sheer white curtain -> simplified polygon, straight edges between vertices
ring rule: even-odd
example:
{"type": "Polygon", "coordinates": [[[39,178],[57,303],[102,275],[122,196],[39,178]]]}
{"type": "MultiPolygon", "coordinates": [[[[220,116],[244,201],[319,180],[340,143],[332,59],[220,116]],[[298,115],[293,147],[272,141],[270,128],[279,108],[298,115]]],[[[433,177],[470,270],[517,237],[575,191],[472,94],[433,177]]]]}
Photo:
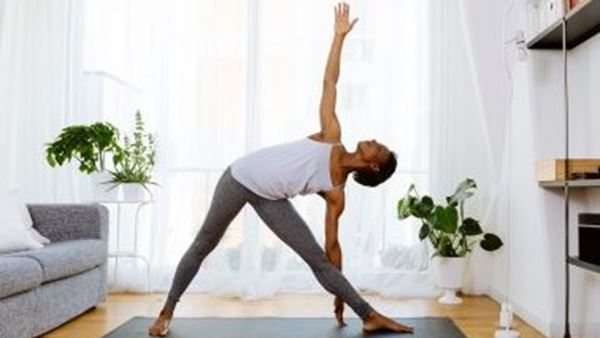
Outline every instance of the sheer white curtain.
{"type": "MultiPolygon", "coordinates": [[[[77,55],[69,68],[77,71],[77,111],[85,110],[126,130],[131,127],[134,110],[140,108],[150,130],[157,134],[159,146],[155,179],[162,185],[155,190],[155,203],[142,213],[141,249],[150,257],[154,290],[168,290],[177,263],[197,232],[207,211],[216,180],[231,161],[260,147],[304,137],[318,130],[318,106],[325,63],[333,32],[333,1],[260,0],[145,1],[88,0],[75,2],[84,9],[71,15],[84,22],[82,44],[70,45],[66,50],[77,55]]],[[[381,187],[370,189],[348,182],[346,210],[339,226],[346,274],[361,289],[400,295],[429,295],[433,291],[428,271],[429,251],[417,240],[418,224],[396,220],[395,203],[412,182],[423,192],[429,191],[431,160],[430,77],[429,62],[431,58],[429,1],[351,1],[353,15],[361,18],[345,44],[342,60],[337,109],[343,128],[343,140],[350,151],[358,140],[376,138],[397,152],[399,161],[398,173],[381,187]]],[[[249,298],[265,296],[280,290],[322,291],[304,263],[269,232],[248,206],[231,225],[217,249],[209,256],[189,290],[206,290],[229,293],[249,298]]],[[[324,203],[317,196],[296,198],[294,203],[318,239],[323,242],[324,203]]],[[[125,260],[119,263],[118,282],[113,289],[144,290],[144,265],[125,260]]],[[[84,185],[73,184],[75,190],[65,195],[76,200],[85,200],[84,185]]],[[[51,134],[75,119],[62,119],[53,115],[51,134]]],[[[131,241],[131,228],[124,218],[121,237],[131,241]]],[[[6,7],[2,27],[19,27],[14,23],[7,23],[6,7]]],[[[49,135],[30,141],[33,146],[47,140],[49,135]]],[[[73,71],[53,66],[64,77],[73,71]]],[[[16,62],[13,57],[4,55],[4,62],[16,62]]],[[[75,33],[53,32],[58,37],[75,33]]],[[[79,175],[65,168],[65,175],[79,175]]],[[[36,155],[31,163],[44,158],[36,155]]],[[[48,187],[43,191],[55,191],[55,187],[48,187]]],[[[42,195],[45,200],[58,198],[42,195]]],[[[0,41],[5,46],[5,33],[0,41]]]]}
{"type": "Polygon", "coordinates": [[[89,191],[84,183],[86,178],[77,174],[74,166],[57,169],[50,168],[45,162],[44,142],[49,142],[64,125],[86,122],[98,118],[81,110],[79,86],[81,40],[83,3],[64,0],[51,1],[19,0],[0,1],[0,186],[4,188],[18,188],[29,202],[62,201],[72,201],[83,197],[89,191]]]}
{"type": "MultiPolygon", "coordinates": [[[[513,46],[503,45],[508,33],[502,31],[500,22],[491,14],[487,17],[482,17],[480,12],[472,12],[477,6],[475,1],[463,0],[456,1],[430,0],[430,11],[432,20],[431,49],[431,114],[436,117],[431,120],[431,182],[432,194],[439,200],[451,193],[458,183],[468,177],[476,180],[478,187],[476,194],[466,205],[466,213],[480,220],[484,230],[496,233],[507,242],[506,228],[508,220],[507,207],[510,198],[508,188],[509,151],[507,120],[509,109],[507,99],[507,81],[501,52],[505,53],[513,46]],[[477,26],[473,22],[481,23],[488,20],[491,28],[485,34],[474,30],[477,26]]],[[[506,265],[504,249],[494,254],[489,254],[476,249],[469,258],[469,267],[463,291],[480,294],[488,291],[488,280],[507,277],[492,275],[491,267],[495,264],[506,265]]],[[[495,10],[502,10],[504,5],[495,3],[495,10]]]]}

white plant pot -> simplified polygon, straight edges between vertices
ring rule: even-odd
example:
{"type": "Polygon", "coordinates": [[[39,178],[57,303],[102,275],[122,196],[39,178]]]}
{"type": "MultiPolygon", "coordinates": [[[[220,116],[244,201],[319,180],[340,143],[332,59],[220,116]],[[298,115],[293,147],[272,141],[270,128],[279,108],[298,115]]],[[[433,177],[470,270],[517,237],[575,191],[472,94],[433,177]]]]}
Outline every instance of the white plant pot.
{"type": "Polygon", "coordinates": [[[111,174],[107,171],[103,171],[101,172],[95,172],[90,175],[92,184],[93,196],[94,200],[99,201],[113,201],[118,199],[118,189],[111,184],[102,184],[102,182],[108,182],[111,178],[111,174]]]}
{"type": "Polygon", "coordinates": [[[131,201],[143,201],[145,198],[145,191],[144,187],[140,184],[134,183],[124,183],[120,184],[122,200],[130,202],[131,201]]]}
{"type": "Polygon", "coordinates": [[[444,295],[437,300],[443,304],[462,304],[462,299],[456,296],[456,292],[462,288],[466,264],[466,259],[463,257],[434,257],[433,262],[434,274],[436,282],[438,288],[444,290],[444,295]]]}

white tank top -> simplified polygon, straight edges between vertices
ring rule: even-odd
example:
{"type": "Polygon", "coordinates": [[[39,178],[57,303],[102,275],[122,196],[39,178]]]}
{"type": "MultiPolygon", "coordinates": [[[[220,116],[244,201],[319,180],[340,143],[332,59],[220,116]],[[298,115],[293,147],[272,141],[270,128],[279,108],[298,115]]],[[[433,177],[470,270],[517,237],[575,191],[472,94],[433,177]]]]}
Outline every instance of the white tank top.
{"type": "Polygon", "coordinates": [[[249,154],[236,160],[231,166],[231,173],[234,178],[251,191],[264,198],[272,200],[291,198],[299,194],[303,195],[331,190],[333,186],[330,173],[330,166],[331,150],[335,144],[326,143],[313,140],[309,138],[304,138],[296,141],[265,148],[249,154]]]}

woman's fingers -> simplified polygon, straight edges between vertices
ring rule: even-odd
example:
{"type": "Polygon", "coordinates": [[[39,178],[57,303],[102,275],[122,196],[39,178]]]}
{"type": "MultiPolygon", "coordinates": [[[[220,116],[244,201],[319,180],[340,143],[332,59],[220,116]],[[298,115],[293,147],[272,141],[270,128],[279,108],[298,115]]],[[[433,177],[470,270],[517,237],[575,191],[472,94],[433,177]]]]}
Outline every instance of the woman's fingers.
{"type": "Polygon", "coordinates": [[[340,2],[334,7],[334,11],[336,16],[340,16],[348,18],[349,16],[349,4],[343,2],[340,2]]]}
{"type": "Polygon", "coordinates": [[[336,18],[339,18],[344,15],[343,14],[342,7],[340,3],[338,3],[334,8],[336,18]]]}
{"type": "Polygon", "coordinates": [[[348,30],[351,30],[358,20],[358,18],[356,18],[349,23],[350,9],[350,5],[344,2],[339,2],[334,8],[336,22],[340,23],[341,24],[348,24],[348,30]]]}

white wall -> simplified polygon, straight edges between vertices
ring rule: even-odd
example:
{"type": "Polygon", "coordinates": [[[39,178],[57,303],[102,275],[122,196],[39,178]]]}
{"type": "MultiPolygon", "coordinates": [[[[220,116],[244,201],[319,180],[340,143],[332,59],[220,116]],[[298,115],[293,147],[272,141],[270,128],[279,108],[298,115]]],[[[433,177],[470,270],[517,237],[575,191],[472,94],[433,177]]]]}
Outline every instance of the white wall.
{"type": "MultiPolygon", "coordinates": [[[[560,157],[564,154],[564,115],[562,96],[562,60],[560,51],[530,51],[526,62],[514,64],[514,93],[511,120],[510,159],[502,156],[502,144],[506,144],[507,111],[503,108],[508,92],[508,79],[503,73],[502,55],[504,51],[502,19],[508,1],[487,2],[472,0],[462,0],[471,55],[482,102],[481,107],[492,155],[497,165],[510,163],[510,170],[497,175],[508,177],[510,182],[506,195],[497,201],[497,211],[492,221],[505,237],[508,223],[511,231],[505,251],[493,258],[492,271],[488,280],[490,294],[500,300],[509,295],[506,257],[510,257],[510,297],[519,314],[545,334],[555,337],[562,336],[564,312],[564,264],[563,260],[564,240],[564,205],[560,191],[552,191],[539,188],[536,182],[534,164],[536,159],[560,157]]],[[[571,156],[600,157],[600,134],[595,131],[600,122],[600,45],[599,35],[570,52],[571,132],[571,156]]],[[[600,337],[600,276],[571,267],[571,314],[572,331],[578,337],[600,337]]],[[[576,215],[579,211],[600,212],[600,194],[596,192],[574,192],[571,217],[572,252],[577,253],[576,215]]],[[[515,11],[509,15],[509,27],[526,27],[525,1],[517,1],[515,11]]],[[[489,181],[494,182],[495,178],[490,176],[489,181]]]]}
{"type": "Polygon", "coordinates": [[[5,0],[0,0],[0,44],[2,39],[3,26],[4,14],[5,0]]]}

